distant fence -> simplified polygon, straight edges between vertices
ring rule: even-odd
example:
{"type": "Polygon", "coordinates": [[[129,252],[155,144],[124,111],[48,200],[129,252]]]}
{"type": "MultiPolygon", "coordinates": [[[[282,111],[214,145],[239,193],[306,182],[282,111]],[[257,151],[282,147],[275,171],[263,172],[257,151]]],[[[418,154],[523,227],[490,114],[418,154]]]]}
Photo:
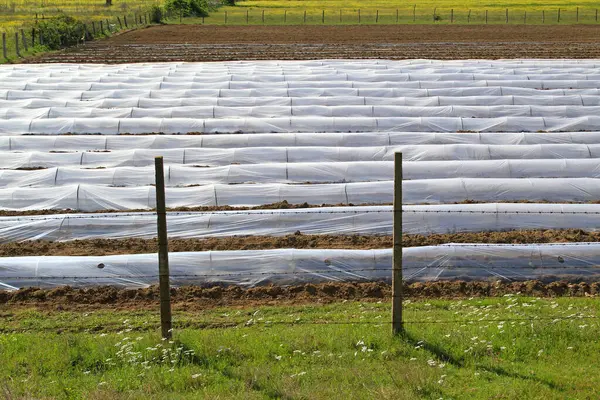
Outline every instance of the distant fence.
{"type": "Polygon", "coordinates": [[[598,23],[598,8],[550,8],[530,10],[513,8],[471,9],[436,8],[428,9],[413,6],[409,8],[385,9],[312,9],[308,10],[296,9],[272,9],[244,8],[223,10],[212,13],[210,17],[201,20],[204,24],[253,25],[263,24],[270,25],[287,24],[291,25],[306,24],[322,24],[326,25],[345,24],[408,24],[412,23],[425,24],[527,24],[591,24],[598,23]]]}
{"type": "MultiPolygon", "coordinates": [[[[2,52],[0,55],[0,61],[8,61],[30,55],[47,45],[48,38],[44,36],[44,32],[35,23],[34,25],[25,28],[7,29],[0,28],[2,52]]],[[[77,33],[77,43],[73,44],[77,46],[98,38],[106,37],[123,30],[132,29],[138,27],[147,26],[150,22],[150,15],[144,12],[87,21],[83,24],[77,33]]],[[[60,42],[66,42],[67,38],[72,38],[73,32],[66,32],[59,32],[60,42]]],[[[36,21],[51,18],[38,18],[36,14],[36,21]]],[[[72,44],[65,44],[60,47],[68,47],[72,44]]]]}

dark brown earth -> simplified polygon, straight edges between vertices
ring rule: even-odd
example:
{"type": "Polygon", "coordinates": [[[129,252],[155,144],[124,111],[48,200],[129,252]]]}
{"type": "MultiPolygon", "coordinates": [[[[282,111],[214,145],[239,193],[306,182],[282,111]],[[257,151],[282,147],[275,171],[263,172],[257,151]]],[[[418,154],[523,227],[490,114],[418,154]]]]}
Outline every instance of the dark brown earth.
{"type": "MultiPolygon", "coordinates": [[[[186,252],[216,250],[250,250],[288,248],[309,249],[313,248],[334,249],[379,249],[392,247],[392,236],[326,235],[304,235],[299,232],[295,234],[279,237],[267,236],[230,237],[201,239],[170,239],[169,244],[169,252],[186,252]]],[[[63,242],[33,241],[0,244],[0,257],[25,256],[103,256],[108,255],[153,253],[158,251],[157,239],[146,239],[130,238],[128,239],[98,239],[63,242]]],[[[403,245],[407,247],[437,245],[445,243],[494,243],[517,244],[571,242],[600,242],[600,232],[588,232],[577,229],[567,230],[530,230],[499,232],[487,232],[422,235],[403,235],[403,245]]]]}
{"type": "MultiPolygon", "coordinates": [[[[364,301],[389,300],[391,296],[391,285],[381,282],[368,283],[339,283],[307,284],[295,286],[265,286],[253,288],[242,288],[238,286],[215,286],[209,287],[187,286],[171,289],[171,296],[174,309],[190,310],[221,306],[294,305],[317,302],[328,303],[343,300],[360,300],[364,301]]],[[[52,289],[27,288],[12,292],[0,291],[0,306],[4,305],[10,308],[17,306],[34,306],[42,308],[77,309],[100,308],[105,307],[125,309],[157,308],[159,298],[159,291],[157,286],[141,289],[123,289],[107,286],[79,289],[66,286],[52,289]]],[[[600,283],[570,283],[563,281],[544,283],[537,281],[509,282],[493,281],[438,281],[434,282],[405,284],[404,292],[407,299],[427,298],[456,298],[494,296],[509,294],[550,297],[561,296],[595,296],[600,294],[600,283]]]]}
{"type": "Polygon", "coordinates": [[[600,26],[592,25],[539,26],[497,25],[422,25],[279,26],[231,26],[165,25],[132,31],[104,40],[89,43],[79,47],[31,58],[27,62],[84,62],[105,63],[186,61],[267,60],[296,60],[342,58],[361,59],[411,59],[415,58],[448,59],[554,58],[600,58],[600,26]]]}

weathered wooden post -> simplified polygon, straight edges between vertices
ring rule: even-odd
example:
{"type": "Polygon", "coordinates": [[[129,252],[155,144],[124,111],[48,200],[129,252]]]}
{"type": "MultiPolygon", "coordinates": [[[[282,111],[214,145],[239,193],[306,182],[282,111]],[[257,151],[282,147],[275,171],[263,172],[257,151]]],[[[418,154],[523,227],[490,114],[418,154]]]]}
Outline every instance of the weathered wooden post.
{"type": "Polygon", "coordinates": [[[394,158],[394,186],[393,209],[393,237],[392,282],[392,333],[395,335],[404,332],[403,319],[403,283],[402,260],[403,247],[402,242],[402,181],[403,177],[402,168],[402,152],[396,152],[394,158]]]}
{"type": "Polygon", "coordinates": [[[16,55],[19,57],[21,57],[19,43],[19,36],[18,32],[19,31],[15,32],[15,37],[16,55]]]}
{"type": "Polygon", "coordinates": [[[8,59],[7,50],[6,33],[3,32],[2,35],[2,45],[3,57],[5,60],[8,59]]]}
{"type": "Polygon", "coordinates": [[[455,22],[454,21],[454,16],[453,9],[451,9],[451,23],[455,22]]]}
{"type": "Polygon", "coordinates": [[[509,16],[508,7],[506,10],[506,24],[508,24],[509,20],[509,16]]]}
{"type": "Polygon", "coordinates": [[[21,32],[21,36],[23,44],[23,47],[27,53],[28,49],[28,44],[25,33],[23,29],[21,29],[20,32],[21,32]]]}
{"type": "Polygon", "coordinates": [[[159,249],[158,259],[159,263],[159,280],[160,302],[161,332],[163,338],[168,339],[172,339],[172,322],[169,274],[168,240],[167,231],[165,190],[164,177],[163,157],[155,157],[156,199],[157,221],[159,249]]]}

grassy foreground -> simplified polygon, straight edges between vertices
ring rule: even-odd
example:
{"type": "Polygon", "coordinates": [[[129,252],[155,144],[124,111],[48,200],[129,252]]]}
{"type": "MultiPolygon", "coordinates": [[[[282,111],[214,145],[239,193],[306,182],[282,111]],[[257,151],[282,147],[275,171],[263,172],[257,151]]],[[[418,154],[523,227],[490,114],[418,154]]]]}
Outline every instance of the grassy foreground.
{"type": "Polygon", "coordinates": [[[111,399],[281,398],[296,399],[418,399],[482,399],[497,398],[520,399],[595,399],[600,381],[598,312],[600,304],[595,298],[569,298],[547,299],[507,296],[494,299],[447,300],[406,302],[407,335],[393,338],[390,334],[388,302],[371,303],[347,302],[324,305],[266,306],[243,308],[216,308],[192,313],[181,304],[175,312],[175,341],[161,341],[157,332],[158,314],[152,310],[114,310],[103,308],[84,311],[40,310],[5,305],[0,308],[0,361],[0,398],[111,399]],[[434,321],[457,321],[452,323],[438,323],[434,321]]]}

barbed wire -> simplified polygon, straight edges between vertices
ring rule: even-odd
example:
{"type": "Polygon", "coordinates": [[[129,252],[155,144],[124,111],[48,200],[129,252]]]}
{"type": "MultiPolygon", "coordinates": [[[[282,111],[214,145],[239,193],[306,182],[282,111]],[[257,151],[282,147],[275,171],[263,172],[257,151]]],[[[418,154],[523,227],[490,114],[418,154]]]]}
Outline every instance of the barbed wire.
{"type": "MultiPolygon", "coordinates": [[[[302,215],[313,214],[322,214],[326,215],[347,214],[359,215],[364,214],[391,214],[395,213],[410,214],[465,214],[490,215],[600,215],[600,211],[515,211],[467,210],[393,210],[389,209],[383,210],[318,210],[319,206],[314,208],[294,209],[263,210],[259,209],[255,210],[233,211],[228,210],[218,211],[175,211],[167,212],[167,216],[178,216],[195,217],[218,215],[225,216],[238,215],[249,216],[282,215],[298,214],[302,215]]],[[[27,221],[42,221],[90,219],[116,219],[130,217],[147,218],[156,216],[156,212],[139,213],[123,212],[116,211],[102,214],[97,213],[81,214],[64,214],[16,215],[12,216],[10,215],[0,216],[0,220],[27,221]]],[[[533,204],[545,204],[543,203],[530,203],[533,204]]]]}

